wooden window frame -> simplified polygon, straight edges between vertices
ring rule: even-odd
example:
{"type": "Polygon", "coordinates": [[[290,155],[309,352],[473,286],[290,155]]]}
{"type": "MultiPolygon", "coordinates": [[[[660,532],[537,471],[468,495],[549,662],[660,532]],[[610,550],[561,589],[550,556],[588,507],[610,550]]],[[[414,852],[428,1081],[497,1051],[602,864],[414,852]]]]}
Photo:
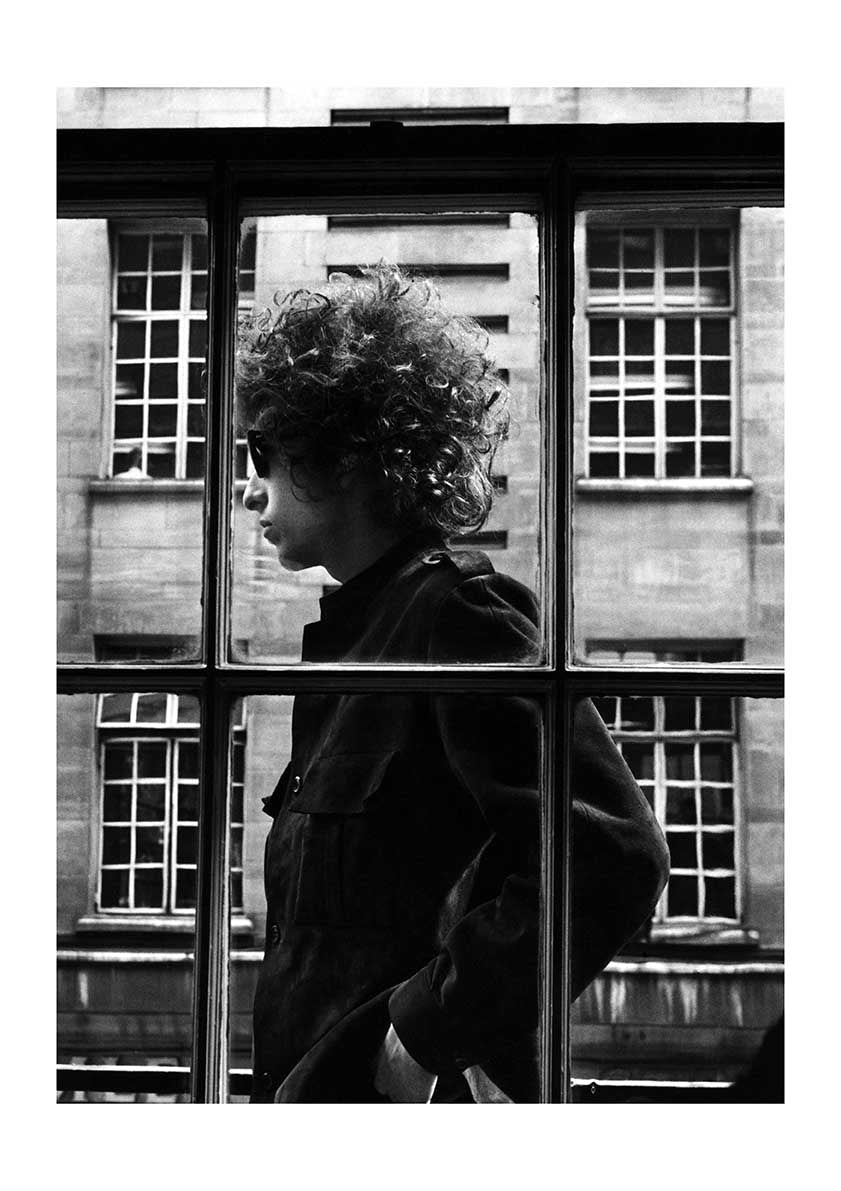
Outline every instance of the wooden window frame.
{"type": "Polygon", "coordinates": [[[743,666],[589,666],[572,662],[570,545],[573,363],[574,211],[596,207],[779,205],[782,192],[782,130],[780,125],[548,125],[415,128],[387,124],[370,128],[173,130],[59,132],[59,214],[68,217],[208,216],[210,237],[208,440],[203,587],[202,662],[188,665],[60,665],[59,693],[154,689],[197,694],[202,710],[198,912],[196,922],[191,1087],[195,1102],[225,1102],[228,1088],[229,858],[229,722],[233,701],[250,693],[294,694],[300,691],[424,690],[517,693],[541,700],[545,739],[541,791],[543,867],[541,909],[542,1099],[566,1103],[571,1097],[569,1057],[570,743],[574,702],[583,695],[621,693],[723,693],[746,697],[782,697],[784,680],[779,669],[743,666]],[[256,214],[289,210],[398,213],[414,210],[538,210],[541,214],[541,301],[547,485],[541,524],[544,545],[547,660],[532,667],[309,666],[263,667],[230,664],[227,659],[228,577],[232,475],[234,317],[240,209],[256,214]]]}

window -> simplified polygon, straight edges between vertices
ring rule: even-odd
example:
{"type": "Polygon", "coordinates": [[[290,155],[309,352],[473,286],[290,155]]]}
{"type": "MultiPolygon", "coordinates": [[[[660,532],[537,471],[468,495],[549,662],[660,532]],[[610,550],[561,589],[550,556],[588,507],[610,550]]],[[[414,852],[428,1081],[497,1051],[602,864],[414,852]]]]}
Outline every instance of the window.
{"type": "Polygon", "coordinates": [[[734,322],[734,229],[727,225],[635,226],[594,226],[587,227],[586,245],[588,333],[588,475],[593,478],[634,478],[725,477],[733,473],[734,322]]]}
{"type": "MultiPolygon", "coordinates": [[[[654,922],[709,920],[733,922],[740,918],[737,860],[737,826],[738,820],[736,700],[722,695],[622,696],[596,697],[595,704],[665,831],[670,851],[670,879],[654,913],[654,922]]],[[[591,662],[717,662],[734,660],[733,652],[721,649],[652,651],[642,649],[612,651],[600,648],[590,653],[591,662]]]]}
{"type": "MultiPolygon", "coordinates": [[[[223,456],[213,452],[213,483],[205,484],[202,650],[198,663],[165,662],[146,668],[64,664],[58,678],[61,693],[124,697],[123,690],[146,691],[149,672],[168,693],[164,723],[139,720],[136,704],[98,729],[102,743],[119,736],[132,743],[129,818],[105,822],[139,829],[136,807],[141,738],[173,750],[178,737],[195,739],[195,727],[181,723],[169,698],[201,697],[208,716],[201,738],[200,842],[190,1052],[192,1098],[199,1102],[225,1102],[233,1079],[227,1059],[230,997],[226,781],[237,763],[228,746],[228,712],[238,699],[263,693],[452,691],[476,696],[506,689],[541,700],[546,714],[543,816],[542,962],[542,1099],[569,1100],[569,983],[565,978],[569,903],[569,777],[558,742],[568,736],[575,697],[603,693],[614,699],[613,724],[650,723],[649,736],[666,751],[666,703],[680,696],[692,748],[735,740],[735,724],[706,737],[706,699],[782,695],[781,671],[696,664],[682,669],[665,660],[638,672],[624,662],[601,669],[570,661],[564,634],[570,610],[563,578],[571,573],[565,426],[571,403],[572,309],[566,289],[575,247],[565,213],[630,194],[637,209],[640,191],[661,193],[663,208],[673,208],[675,192],[693,198],[714,188],[770,204],[781,194],[781,130],[776,126],[723,124],[707,130],[688,126],[557,125],[547,128],[412,128],[408,135],[418,154],[407,158],[389,129],[276,129],[173,130],[164,137],[141,130],[60,135],[60,195],[64,211],[99,218],[106,200],[115,214],[145,210],[155,217],[165,203],[198,219],[209,209],[218,265],[207,281],[214,294],[208,393],[218,443],[232,448],[231,368],[236,310],[228,280],[236,263],[231,229],[242,214],[264,208],[404,219],[416,210],[469,213],[470,202],[499,211],[500,219],[527,206],[540,212],[541,403],[551,414],[540,448],[549,480],[545,502],[545,601],[550,637],[545,665],[514,671],[478,665],[459,672],[408,666],[374,672],[370,668],[324,664],[308,669],[228,660],[230,637],[254,635],[232,630],[226,596],[230,583],[230,501],[223,456]],[[641,693],[663,705],[645,721],[623,703],[641,693]]],[[[590,321],[613,320],[617,327],[615,348],[595,355],[604,363],[616,362],[616,395],[593,398],[624,404],[625,359],[656,362],[648,398],[637,389],[628,401],[654,401],[654,431],[628,436],[624,419],[598,446],[616,457],[615,477],[624,476],[627,439],[648,439],[657,477],[679,473],[667,470],[665,363],[670,357],[703,372],[703,363],[732,362],[733,231],[727,233],[728,266],[711,261],[700,237],[707,220],[693,224],[693,258],[666,256],[665,221],[649,219],[635,259],[618,233],[616,253],[606,252],[594,289],[609,299],[589,305],[590,321]],[[666,326],[680,319],[693,327],[693,352],[683,340],[666,351],[666,326]],[[624,326],[636,320],[652,324],[651,346],[626,342],[624,326]],[[707,318],[727,324],[730,338],[726,351],[703,335],[707,318]]],[[[151,364],[175,361],[152,351],[151,323],[177,320],[170,306],[152,306],[154,248],[150,240],[145,268],[133,269],[146,304],[119,310],[114,319],[143,324],[143,353],[119,359],[141,367],[134,384],[145,420],[154,398],[149,394],[151,364]]],[[[674,401],[695,401],[696,433],[671,436],[693,442],[692,475],[706,475],[703,442],[733,436],[702,433],[703,400],[732,400],[732,389],[706,391],[696,375],[694,392],[675,392],[674,401]]],[[[692,777],[676,776],[697,798],[694,825],[695,838],[705,831],[703,791],[727,786],[723,765],[716,777],[693,764],[692,777]]],[[[174,459],[186,468],[188,387],[178,388],[174,459]]],[[[179,318],[192,321],[190,293],[194,262],[182,244],[179,318]]],[[[143,466],[156,439],[144,420],[141,432],[123,440],[140,446],[143,466]]],[[[190,363],[179,324],[179,378],[190,363]]],[[[179,822],[168,783],[168,823],[179,822]]],[[[702,853],[694,888],[710,873],[702,853]]],[[[175,771],[170,758],[162,763],[169,784],[175,771]]],[[[178,863],[164,847],[163,867],[178,863]]],[[[628,744],[646,743],[636,728],[628,744]]],[[[355,259],[337,248],[331,259],[355,259]]],[[[716,826],[727,829],[720,806],[716,826]]]]}
{"type": "MultiPolygon", "coordinates": [[[[118,226],[113,235],[113,421],[111,471],[112,477],[164,479],[200,479],[204,476],[208,242],[206,233],[118,226]]],[[[239,280],[240,308],[248,308],[253,303],[256,266],[256,228],[246,227],[241,243],[239,280]]],[[[237,477],[245,476],[245,440],[237,442],[237,477]]]]}
{"type": "MultiPolygon", "coordinates": [[[[100,855],[97,910],[103,913],[182,914],[195,912],[198,814],[199,756],[199,705],[194,697],[160,693],[116,693],[99,696],[97,719],[101,788],[100,855]]],[[[231,789],[231,901],[233,911],[242,913],[242,865],[245,726],[242,720],[233,727],[231,789]]]]}

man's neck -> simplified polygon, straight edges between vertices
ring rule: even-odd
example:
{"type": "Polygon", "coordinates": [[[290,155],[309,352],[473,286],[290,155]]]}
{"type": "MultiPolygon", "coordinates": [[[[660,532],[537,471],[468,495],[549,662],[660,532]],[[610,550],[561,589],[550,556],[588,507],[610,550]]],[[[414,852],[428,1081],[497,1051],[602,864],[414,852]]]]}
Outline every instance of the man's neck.
{"type": "Polygon", "coordinates": [[[323,564],[333,578],[343,584],[370,567],[383,555],[405,536],[404,532],[394,527],[362,525],[358,527],[355,532],[351,532],[343,539],[334,543],[323,564]]]}

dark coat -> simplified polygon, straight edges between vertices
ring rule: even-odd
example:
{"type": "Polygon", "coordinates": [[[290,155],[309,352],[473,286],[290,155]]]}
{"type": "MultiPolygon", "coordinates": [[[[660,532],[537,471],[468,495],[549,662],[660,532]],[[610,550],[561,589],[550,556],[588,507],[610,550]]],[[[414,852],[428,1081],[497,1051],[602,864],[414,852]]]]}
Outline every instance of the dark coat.
{"type": "MultiPolygon", "coordinates": [[[[471,1100],[462,1071],[479,1067],[512,1101],[537,1101],[540,712],[536,701],[508,695],[359,694],[298,695],[293,714],[291,761],[264,807],[274,820],[266,842],[267,941],[254,1006],[254,1101],[375,1101],[372,1061],[391,1021],[406,1048],[423,1067],[439,1075],[435,1100],[471,1100]]],[[[483,553],[453,553],[430,534],[416,534],[397,545],[370,568],[321,601],[321,620],[304,631],[303,661],[519,662],[536,660],[538,615],[534,596],[521,584],[495,572],[483,553]]],[[[577,995],[646,919],[666,880],[668,855],[656,820],[590,701],[577,704],[574,726],[572,995],[577,995]]]]}

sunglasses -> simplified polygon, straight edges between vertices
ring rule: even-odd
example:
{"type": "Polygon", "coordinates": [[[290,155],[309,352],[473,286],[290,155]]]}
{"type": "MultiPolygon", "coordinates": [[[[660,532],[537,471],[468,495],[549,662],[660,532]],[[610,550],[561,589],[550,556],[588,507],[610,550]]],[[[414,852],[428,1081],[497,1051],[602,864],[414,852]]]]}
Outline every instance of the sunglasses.
{"type": "Polygon", "coordinates": [[[270,462],[272,451],[272,447],[268,439],[262,432],[252,429],[246,433],[249,452],[258,478],[266,478],[270,470],[270,462]]]}

